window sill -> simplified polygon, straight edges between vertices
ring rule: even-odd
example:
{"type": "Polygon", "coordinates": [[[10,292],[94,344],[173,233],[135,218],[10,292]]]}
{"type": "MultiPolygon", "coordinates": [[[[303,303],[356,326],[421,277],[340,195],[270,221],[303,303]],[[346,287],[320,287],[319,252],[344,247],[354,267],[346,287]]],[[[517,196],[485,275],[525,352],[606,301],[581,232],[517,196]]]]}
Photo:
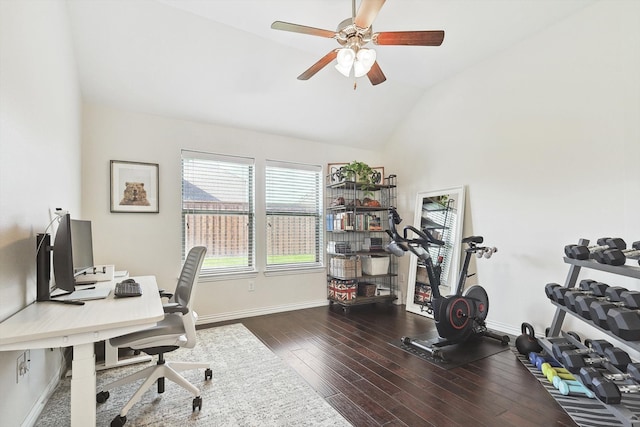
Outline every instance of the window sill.
{"type": "Polygon", "coordinates": [[[241,272],[219,273],[207,273],[199,275],[199,282],[213,282],[230,280],[245,279],[255,278],[259,275],[257,271],[250,272],[241,272]]]}
{"type": "Polygon", "coordinates": [[[311,274],[326,273],[326,267],[310,267],[308,268],[292,268],[274,269],[265,271],[264,274],[265,277],[276,276],[290,275],[305,274],[311,274]]]}

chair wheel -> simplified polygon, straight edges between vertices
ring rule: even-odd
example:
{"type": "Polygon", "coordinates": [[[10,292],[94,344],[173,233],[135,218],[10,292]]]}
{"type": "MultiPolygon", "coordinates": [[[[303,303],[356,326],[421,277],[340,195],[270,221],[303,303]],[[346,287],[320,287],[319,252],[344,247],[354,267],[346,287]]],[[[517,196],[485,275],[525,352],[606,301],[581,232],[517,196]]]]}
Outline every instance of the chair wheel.
{"type": "Polygon", "coordinates": [[[110,425],[112,427],[123,427],[126,422],[126,416],[122,416],[118,415],[112,421],[110,425]]]}
{"type": "Polygon", "coordinates": [[[211,379],[212,379],[212,370],[209,368],[208,367],[205,371],[205,381],[211,379]]]}
{"type": "Polygon", "coordinates": [[[96,399],[97,403],[104,403],[110,396],[110,395],[108,391],[102,391],[96,394],[96,399]]]}
{"type": "Polygon", "coordinates": [[[202,398],[199,396],[198,396],[193,399],[192,410],[193,411],[197,410],[196,409],[196,406],[200,411],[202,408],[202,398]]]}

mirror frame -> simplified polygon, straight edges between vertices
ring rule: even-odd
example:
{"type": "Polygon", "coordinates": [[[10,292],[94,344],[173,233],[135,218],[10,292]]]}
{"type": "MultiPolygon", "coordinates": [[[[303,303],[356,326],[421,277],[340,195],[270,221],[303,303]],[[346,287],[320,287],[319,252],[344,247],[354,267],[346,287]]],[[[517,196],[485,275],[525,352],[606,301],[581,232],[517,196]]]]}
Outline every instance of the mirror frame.
{"type": "MultiPolygon", "coordinates": [[[[423,202],[425,198],[431,198],[446,195],[456,200],[456,210],[458,214],[455,223],[456,227],[455,232],[451,239],[447,244],[450,244],[452,253],[451,262],[449,267],[448,282],[441,285],[449,287],[449,292],[443,292],[443,296],[450,294],[457,283],[460,266],[462,251],[461,252],[462,244],[461,243],[464,223],[465,201],[465,190],[464,186],[459,186],[446,189],[423,192],[419,192],[416,197],[415,214],[413,226],[421,230],[422,210],[423,202]]],[[[409,261],[409,270],[407,286],[406,305],[406,310],[418,314],[429,317],[433,317],[420,309],[421,305],[414,302],[416,275],[418,264],[417,257],[412,255],[409,261]]]]}

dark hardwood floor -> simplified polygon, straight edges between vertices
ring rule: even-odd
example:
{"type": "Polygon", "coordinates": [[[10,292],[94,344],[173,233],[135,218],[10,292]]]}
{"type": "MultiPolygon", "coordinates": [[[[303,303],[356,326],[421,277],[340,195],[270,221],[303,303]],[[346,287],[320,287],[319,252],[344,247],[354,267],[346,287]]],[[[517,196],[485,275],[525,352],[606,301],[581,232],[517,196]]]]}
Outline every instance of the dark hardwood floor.
{"type": "Polygon", "coordinates": [[[332,406],[355,426],[575,426],[572,420],[509,350],[457,368],[444,370],[389,344],[403,336],[415,336],[435,329],[432,320],[404,311],[404,306],[370,305],[353,307],[347,315],[337,306],[315,308],[255,317],[208,325],[212,326],[241,322],[300,375],[332,406]]]}

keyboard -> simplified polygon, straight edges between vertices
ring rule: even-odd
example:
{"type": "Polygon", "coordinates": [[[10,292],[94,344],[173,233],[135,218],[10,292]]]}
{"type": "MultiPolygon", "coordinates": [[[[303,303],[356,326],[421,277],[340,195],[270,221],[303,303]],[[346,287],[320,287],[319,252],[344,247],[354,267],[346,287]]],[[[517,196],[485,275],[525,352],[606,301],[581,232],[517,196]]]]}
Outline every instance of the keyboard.
{"type": "Polygon", "coordinates": [[[141,296],[142,292],[141,285],[131,279],[129,279],[115,284],[114,296],[117,298],[126,297],[132,297],[141,296]]]}

